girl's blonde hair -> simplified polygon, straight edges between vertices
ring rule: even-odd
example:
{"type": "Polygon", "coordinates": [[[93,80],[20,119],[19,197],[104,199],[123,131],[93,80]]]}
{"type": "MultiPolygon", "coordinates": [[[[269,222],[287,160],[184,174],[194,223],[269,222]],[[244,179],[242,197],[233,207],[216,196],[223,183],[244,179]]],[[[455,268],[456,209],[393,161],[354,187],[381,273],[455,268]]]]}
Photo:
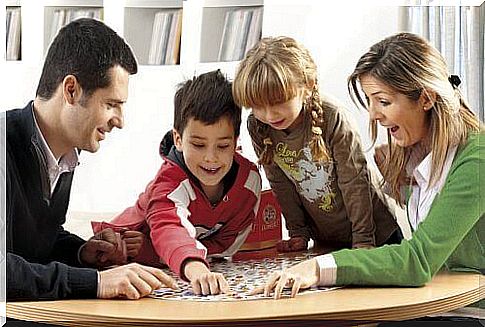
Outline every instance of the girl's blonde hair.
{"type": "MultiPolygon", "coordinates": [[[[480,131],[479,121],[472,111],[458,88],[457,81],[450,78],[445,60],[439,52],[423,38],[410,33],[399,33],[383,40],[372,46],[369,51],[360,58],[353,72],[348,79],[348,89],[354,103],[367,109],[367,104],[361,90],[359,83],[360,78],[364,75],[375,78],[412,100],[417,102],[421,95],[429,96],[430,91],[437,96],[433,106],[428,112],[430,139],[430,147],[432,152],[431,187],[437,182],[442,172],[446,157],[452,147],[466,143],[469,131],[480,131]]],[[[391,142],[390,135],[388,130],[389,155],[384,162],[383,169],[384,180],[390,184],[393,197],[404,206],[404,199],[402,187],[403,174],[411,149],[401,147],[391,142]]],[[[372,120],[368,123],[374,145],[377,137],[377,120],[372,120]]],[[[409,180],[409,176],[403,178],[409,180]]]]}
{"type": "MultiPolygon", "coordinates": [[[[248,108],[272,106],[286,102],[297,96],[300,89],[311,91],[304,104],[305,110],[311,110],[312,124],[310,147],[314,161],[329,161],[329,155],[323,139],[321,126],[323,126],[323,110],[317,84],[317,68],[308,50],[291,38],[282,36],[280,37],[268,37],[264,38],[250,50],[240,64],[233,85],[233,94],[235,102],[239,105],[248,108]]],[[[260,155],[259,164],[270,164],[273,159],[273,143],[269,137],[270,126],[261,123],[260,131],[263,137],[264,148],[260,155]]]]}

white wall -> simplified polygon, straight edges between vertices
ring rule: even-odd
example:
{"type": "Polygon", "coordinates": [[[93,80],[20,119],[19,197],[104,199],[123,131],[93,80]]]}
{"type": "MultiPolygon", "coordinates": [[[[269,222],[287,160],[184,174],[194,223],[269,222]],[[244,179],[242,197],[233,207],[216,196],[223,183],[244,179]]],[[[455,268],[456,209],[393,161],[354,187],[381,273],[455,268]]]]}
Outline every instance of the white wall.
{"type": "MultiPolygon", "coordinates": [[[[81,165],[77,168],[72,192],[70,210],[100,212],[119,211],[132,204],[148,182],[155,174],[161,162],[158,152],[158,145],[163,135],[171,126],[173,109],[172,100],[176,84],[188,77],[179,69],[167,67],[146,67],[142,66],[139,73],[130,79],[129,99],[126,108],[125,129],[113,132],[103,143],[97,154],[82,153],[81,158],[81,165]]],[[[367,113],[360,113],[352,106],[347,94],[346,79],[360,56],[375,42],[397,31],[398,7],[346,6],[331,5],[326,2],[314,1],[293,1],[296,5],[291,5],[287,2],[275,0],[266,0],[263,30],[264,35],[288,35],[296,38],[309,48],[317,62],[320,72],[320,83],[324,91],[331,94],[347,104],[352,114],[357,120],[365,144],[367,144],[367,113]]],[[[16,107],[23,107],[34,95],[42,63],[39,58],[16,68],[13,62],[1,67],[2,96],[0,96],[0,108],[4,110],[16,107]]]]}

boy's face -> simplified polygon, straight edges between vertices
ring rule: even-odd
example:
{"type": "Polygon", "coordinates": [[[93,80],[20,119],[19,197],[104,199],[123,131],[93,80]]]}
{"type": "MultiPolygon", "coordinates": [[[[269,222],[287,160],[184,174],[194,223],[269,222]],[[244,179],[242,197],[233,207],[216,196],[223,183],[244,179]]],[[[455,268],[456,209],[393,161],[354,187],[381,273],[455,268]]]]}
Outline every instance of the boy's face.
{"type": "Polygon", "coordinates": [[[207,125],[190,117],[182,136],[174,129],[174,142],[177,149],[183,153],[186,165],[193,175],[198,178],[203,188],[208,187],[218,186],[223,178],[231,168],[236,146],[236,141],[233,124],[228,117],[223,117],[218,121],[211,125],[207,125]]]}

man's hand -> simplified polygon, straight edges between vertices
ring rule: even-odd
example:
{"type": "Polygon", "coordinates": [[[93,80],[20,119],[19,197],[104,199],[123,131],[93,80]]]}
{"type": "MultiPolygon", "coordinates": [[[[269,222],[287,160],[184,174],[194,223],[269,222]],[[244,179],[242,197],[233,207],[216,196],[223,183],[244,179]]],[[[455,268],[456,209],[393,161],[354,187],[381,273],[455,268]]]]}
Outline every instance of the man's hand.
{"type": "Polygon", "coordinates": [[[308,241],[301,237],[293,237],[288,240],[284,240],[277,243],[276,247],[278,252],[284,252],[282,253],[290,252],[303,251],[307,250],[308,245],[308,241]]]}
{"type": "Polygon", "coordinates": [[[98,298],[106,299],[113,298],[138,299],[148,295],[154,290],[159,288],[163,285],[167,286],[173,289],[178,289],[176,281],[159,269],[151,267],[140,265],[136,263],[132,263],[127,265],[114,268],[99,272],[100,276],[100,281],[98,285],[98,298]]]}
{"type": "Polygon", "coordinates": [[[127,261],[127,249],[126,244],[122,239],[120,233],[116,233],[110,228],[106,228],[101,231],[89,239],[82,247],[80,251],[80,256],[81,262],[89,266],[100,268],[118,264],[125,264],[127,261]]]}
{"type": "Polygon", "coordinates": [[[121,237],[124,242],[125,242],[126,246],[126,251],[128,259],[133,259],[138,255],[141,248],[143,244],[144,238],[144,234],[138,231],[125,230],[121,230],[121,237]]]}
{"type": "Polygon", "coordinates": [[[219,273],[215,273],[210,271],[205,264],[197,260],[193,260],[184,265],[184,271],[185,275],[190,282],[193,290],[194,294],[201,295],[215,295],[221,293],[228,293],[230,290],[229,286],[223,275],[219,273]]]}

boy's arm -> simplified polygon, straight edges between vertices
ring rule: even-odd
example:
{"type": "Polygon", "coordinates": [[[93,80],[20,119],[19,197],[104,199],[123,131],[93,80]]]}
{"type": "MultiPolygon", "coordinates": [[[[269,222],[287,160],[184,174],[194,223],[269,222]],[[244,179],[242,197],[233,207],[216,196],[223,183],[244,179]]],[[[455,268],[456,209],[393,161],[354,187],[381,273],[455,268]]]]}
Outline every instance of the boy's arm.
{"type": "Polygon", "coordinates": [[[376,228],[373,217],[372,188],[366,160],[361,147],[361,142],[359,137],[339,109],[328,110],[326,133],[326,140],[330,148],[331,154],[335,163],[338,185],[342,195],[348,218],[350,219],[352,226],[352,247],[355,248],[376,246],[375,237],[376,228]]]}
{"type": "MultiPolygon", "coordinates": [[[[311,233],[303,210],[301,201],[293,183],[289,180],[281,169],[274,163],[270,165],[264,165],[263,167],[267,178],[282,210],[285,221],[286,227],[289,232],[289,237],[301,237],[307,240],[311,239],[311,233]]],[[[257,130],[257,124],[261,124],[251,114],[248,119],[248,129],[251,137],[254,150],[258,157],[259,157],[264,148],[263,141],[257,130]]]]}
{"type": "Polygon", "coordinates": [[[189,220],[190,213],[188,209],[190,202],[195,200],[195,194],[188,179],[180,181],[167,172],[159,174],[153,186],[150,199],[147,203],[146,219],[150,230],[150,238],[155,251],[160,257],[175,273],[184,278],[184,274],[181,270],[184,261],[188,259],[193,259],[201,261],[207,265],[206,259],[207,249],[203,244],[196,240],[196,230],[189,220]]]}

